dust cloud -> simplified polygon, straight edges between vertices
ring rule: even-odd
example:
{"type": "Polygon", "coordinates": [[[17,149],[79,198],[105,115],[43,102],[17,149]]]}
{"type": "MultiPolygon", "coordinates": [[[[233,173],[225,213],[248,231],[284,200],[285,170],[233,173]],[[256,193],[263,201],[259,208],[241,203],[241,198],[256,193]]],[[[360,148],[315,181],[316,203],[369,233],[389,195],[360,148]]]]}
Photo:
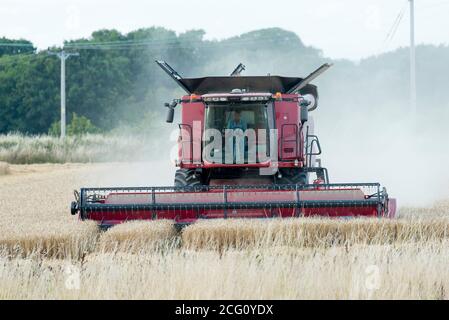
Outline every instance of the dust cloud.
{"type": "Polygon", "coordinates": [[[386,187],[391,197],[398,198],[398,205],[427,206],[437,200],[449,198],[449,169],[447,165],[449,158],[449,151],[447,139],[449,133],[449,129],[443,121],[435,116],[392,116],[385,112],[378,116],[368,113],[363,117],[346,114],[341,121],[330,120],[326,117],[316,117],[317,126],[317,132],[321,137],[322,146],[324,150],[322,155],[323,165],[329,168],[332,182],[379,182],[386,187]]]}
{"type": "MultiPolygon", "coordinates": [[[[445,47],[418,46],[417,50],[418,58],[418,109],[414,115],[410,111],[408,83],[408,48],[369,58],[358,63],[347,60],[334,61],[323,56],[318,49],[299,45],[280,51],[276,46],[267,45],[258,51],[242,48],[224,49],[216,52],[208,51],[211,62],[186,70],[178,70],[184,77],[198,77],[210,75],[227,75],[240,61],[246,65],[245,75],[265,75],[306,76],[324,62],[333,62],[334,66],[314,81],[320,91],[320,103],[318,109],[312,113],[315,123],[315,132],[320,138],[323,150],[322,163],[329,171],[331,182],[378,182],[386,187],[391,197],[397,198],[399,205],[425,206],[439,199],[449,198],[449,169],[447,165],[449,158],[449,146],[446,140],[449,136],[449,104],[443,83],[448,83],[449,77],[443,66],[449,70],[449,61],[443,53],[449,49],[445,47]],[[422,63],[438,53],[439,64],[422,63]]],[[[162,112],[160,121],[164,129],[160,134],[147,138],[163,141],[157,151],[150,150],[144,153],[144,161],[148,164],[132,166],[128,170],[113,173],[124,179],[135,177],[134,181],[151,185],[172,185],[175,168],[169,156],[175,142],[169,137],[179,122],[180,107],[176,108],[176,117],[173,125],[165,124],[163,120],[165,109],[160,102],[152,107],[162,112]]],[[[172,89],[166,91],[165,101],[181,97],[173,93],[178,92],[174,83],[172,89]]]]}

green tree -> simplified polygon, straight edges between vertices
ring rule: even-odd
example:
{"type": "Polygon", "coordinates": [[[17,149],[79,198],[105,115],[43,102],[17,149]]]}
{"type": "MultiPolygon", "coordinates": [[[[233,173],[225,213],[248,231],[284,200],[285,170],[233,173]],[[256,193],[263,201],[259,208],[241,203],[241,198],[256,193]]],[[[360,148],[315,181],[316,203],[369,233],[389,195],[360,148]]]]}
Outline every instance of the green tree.
{"type": "MultiPolygon", "coordinates": [[[[71,121],[67,127],[67,135],[72,136],[78,136],[90,133],[99,133],[100,131],[87,117],[83,116],[79,116],[75,113],[72,113],[71,121]]],[[[60,136],[61,131],[60,128],[60,122],[56,120],[50,127],[48,133],[50,135],[56,136],[60,136]]]]}
{"type": "MultiPolygon", "coordinates": [[[[162,104],[185,93],[153,62],[157,59],[167,60],[184,77],[199,77],[209,75],[228,75],[240,61],[247,66],[246,75],[278,74],[289,76],[306,76],[323,62],[335,62],[335,66],[326,75],[314,81],[319,87],[321,104],[327,106],[324,116],[334,120],[342,114],[355,113],[368,114],[376,104],[376,113],[381,111],[377,106],[388,100],[391,109],[385,110],[385,114],[391,111],[399,112],[406,109],[409,86],[408,77],[408,53],[406,48],[361,60],[357,63],[347,60],[332,61],[319,50],[303,43],[297,34],[278,28],[257,30],[223,40],[204,40],[204,30],[191,30],[181,34],[159,27],[139,29],[125,34],[115,30],[98,30],[89,37],[66,42],[63,49],[79,51],[80,56],[68,59],[66,65],[67,111],[90,120],[92,125],[103,131],[111,130],[119,126],[159,126],[165,112],[162,104]]],[[[36,52],[28,40],[11,40],[3,38],[0,42],[11,42],[17,45],[0,47],[0,134],[15,131],[33,134],[47,132],[52,124],[59,120],[60,96],[59,86],[60,76],[60,60],[43,52],[36,52]]],[[[418,108],[430,114],[439,112],[446,97],[446,84],[449,80],[449,46],[417,46],[418,108]]]]}
{"type": "Polygon", "coordinates": [[[22,54],[33,53],[37,50],[36,49],[30,41],[21,39],[19,40],[10,39],[3,37],[1,38],[0,39],[0,57],[4,55],[13,55],[22,54]]]}

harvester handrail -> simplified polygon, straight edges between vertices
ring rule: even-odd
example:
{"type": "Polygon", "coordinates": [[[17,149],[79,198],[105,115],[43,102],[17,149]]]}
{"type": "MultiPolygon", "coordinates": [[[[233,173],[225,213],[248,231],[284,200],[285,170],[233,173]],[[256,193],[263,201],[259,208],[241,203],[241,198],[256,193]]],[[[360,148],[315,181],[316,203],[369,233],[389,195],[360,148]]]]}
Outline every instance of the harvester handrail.
{"type": "Polygon", "coordinates": [[[251,189],[272,190],[296,190],[297,187],[301,190],[315,189],[319,188],[323,189],[342,188],[346,187],[350,188],[363,187],[380,187],[380,183],[331,183],[329,184],[322,184],[318,185],[314,184],[307,184],[303,185],[297,184],[273,185],[232,185],[210,186],[205,185],[195,186],[189,186],[179,187],[167,186],[145,187],[118,187],[96,188],[97,187],[89,188],[82,188],[80,192],[99,191],[153,191],[151,190],[160,191],[195,191],[218,190],[228,189],[226,191],[233,190],[251,189]]]}

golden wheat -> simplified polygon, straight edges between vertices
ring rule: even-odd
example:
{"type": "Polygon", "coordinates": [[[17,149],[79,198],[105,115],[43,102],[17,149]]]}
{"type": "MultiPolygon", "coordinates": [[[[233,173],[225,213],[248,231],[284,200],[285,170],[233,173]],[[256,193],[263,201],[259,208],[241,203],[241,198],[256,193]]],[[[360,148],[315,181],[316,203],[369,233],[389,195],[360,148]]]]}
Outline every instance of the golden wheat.
{"type": "Polygon", "coordinates": [[[398,212],[398,216],[402,218],[418,218],[422,219],[449,216],[449,200],[441,200],[436,202],[430,206],[424,207],[405,207],[399,208],[398,212]]]}
{"type": "Polygon", "coordinates": [[[446,240],[441,242],[389,245],[358,245],[353,247],[309,248],[290,248],[288,255],[282,250],[225,250],[221,254],[215,251],[197,251],[173,250],[164,254],[153,252],[136,255],[121,253],[95,253],[82,262],[61,260],[44,263],[37,259],[0,259],[0,298],[29,299],[35,298],[50,299],[249,299],[449,299],[449,275],[446,268],[449,257],[449,244],[446,240]],[[68,286],[68,281],[72,275],[79,278],[79,287],[68,286]],[[365,286],[366,281],[373,286],[365,286]]]}
{"type": "Polygon", "coordinates": [[[4,230],[0,236],[0,251],[6,252],[11,256],[26,256],[38,254],[48,258],[56,258],[79,259],[92,251],[96,245],[98,233],[98,228],[95,222],[87,222],[73,224],[59,225],[56,229],[54,225],[43,228],[37,228],[29,229],[25,233],[23,229],[14,229],[4,230]]]}
{"type": "Polygon", "coordinates": [[[104,251],[139,252],[156,249],[166,249],[175,244],[176,231],[173,222],[168,220],[158,220],[156,221],[136,221],[124,223],[113,227],[101,235],[98,245],[98,251],[104,251]]]}
{"type": "Polygon", "coordinates": [[[99,236],[95,223],[82,222],[68,215],[68,205],[73,198],[72,190],[84,185],[97,185],[128,184],[121,179],[131,176],[122,172],[118,178],[112,174],[117,164],[99,165],[69,165],[12,167],[11,174],[0,177],[0,299],[99,299],[141,298],[152,299],[306,299],[312,298],[339,299],[347,298],[400,299],[448,299],[449,277],[446,266],[449,259],[448,203],[438,203],[418,219],[411,208],[397,220],[358,219],[345,221],[321,219],[253,220],[202,221],[183,230],[181,236],[182,245],[178,246],[179,236],[173,237],[173,225],[168,221],[132,222],[120,225],[99,236]],[[367,289],[364,283],[372,274],[372,266],[378,273],[378,287],[367,289]],[[79,275],[79,288],[73,288],[68,282],[71,275],[79,275]]]}
{"type": "Polygon", "coordinates": [[[380,219],[359,219],[347,220],[325,219],[287,219],[265,220],[213,220],[201,221],[188,227],[183,231],[182,238],[183,244],[186,248],[195,249],[215,249],[259,247],[278,245],[285,246],[308,247],[328,247],[338,245],[369,244],[391,244],[397,242],[413,242],[437,240],[449,238],[449,219],[445,218],[437,219],[404,219],[400,220],[380,219]]]}
{"type": "Polygon", "coordinates": [[[57,170],[43,170],[37,169],[36,172],[17,169],[15,167],[12,175],[0,177],[0,249],[6,250],[9,255],[19,255],[23,256],[38,253],[47,257],[74,258],[79,257],[92,250],[95,246],[98,229],[94,222],[82,223],[75,217],[70,217],[68,210],[68,205],[72,199],[73,185],[77,185],[79,168],[63,165],[57,170]]]}

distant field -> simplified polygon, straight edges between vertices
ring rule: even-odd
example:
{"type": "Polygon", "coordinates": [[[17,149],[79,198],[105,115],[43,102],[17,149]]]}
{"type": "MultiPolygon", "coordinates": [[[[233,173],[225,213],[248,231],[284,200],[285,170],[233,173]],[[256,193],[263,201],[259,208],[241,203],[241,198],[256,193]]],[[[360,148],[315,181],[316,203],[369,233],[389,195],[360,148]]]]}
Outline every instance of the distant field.
{"type": "Polygon", "coordinates": [[[68,137],[64,140],[49,135],[31,136],[16,134],[0,135],[0,160],[12,164],[58,163],[75,163],[98,162],[125,161],[135,161],[152,159],[154,155],[158,154],[161,147],[161,142],[154,138],[155,133],[147,133],[140,136],[90,134],[68,137]]]}
{"type": "Polygon", "coordinates": [[[159,222],[127,223],[100,234],[93,223],[82,223],[70,215],[68,206],[73,197],[73,190],[81,186],[162,184],[171,179],[171,172],[161,163],[106,163],[102,164],[74,164],[10,165],[8,174],[0,177],[0,299],[53,298],[57,299],[84,298],[212,299],[247,299],[272,298],[301,299],[318,298],[335,299],[352,298],[396,299],[449,299],[449,273],[446,268],[449,257],[449,204],[441,202],[430,208],[401,208],[399,219],[394,221],[370,220],[339,221],[322,219],[266,222],[256,221],[213,221],[200,223],[185,230],[182,235],[174,233],[171,224],[166,221],[159,222]],[[158,172],[158,178],[142,174],[152,170],[158,172]]]}

